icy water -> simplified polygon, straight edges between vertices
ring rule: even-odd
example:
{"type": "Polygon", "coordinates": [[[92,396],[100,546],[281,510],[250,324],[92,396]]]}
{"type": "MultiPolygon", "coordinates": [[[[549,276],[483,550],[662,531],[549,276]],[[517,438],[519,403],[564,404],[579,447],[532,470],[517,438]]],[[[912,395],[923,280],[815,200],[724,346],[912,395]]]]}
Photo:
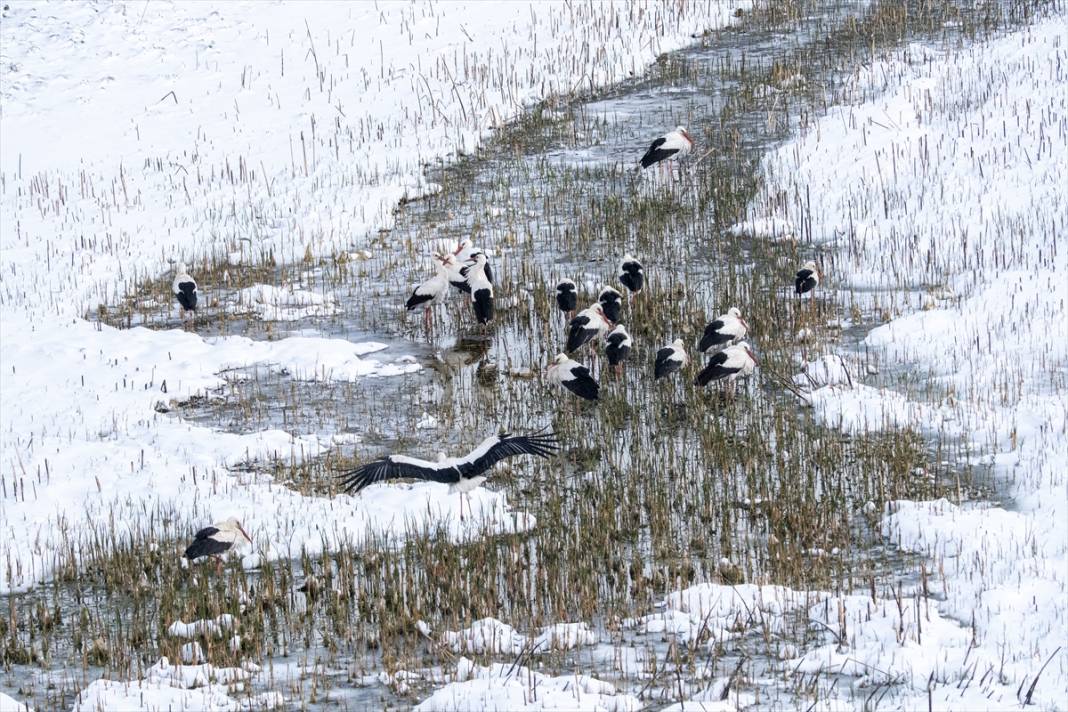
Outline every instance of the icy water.
{"type": "MultiPolygon", "coordinates": [[[[490,142],[480,155],[428,174],[442,191],[402,208],[395,229],[331,263],[287,268],[262,281],[291,284],[326,297],[337,313],[270,323],[240,312],[236,289],[214,287],[199,332],[269,338],[311,334],[387,344],[379,360],[417,359],[425,368],[415,376],[306,384],[275,372],[239,372],[224,391],[179,408],[182,417],[241,433],[275,427],[297,434],[355,434],[358,442],[295,472],[276,462],[273,473],[305,491],[336,496],[333,475],[345,465],[398,450],[425,457],[440,449],[463,451],[500,427],[522,432],[550,426],[565,439],[567,455],[548,472],[532,467],[505,468],[488,486],[507,490],[512,505],[539,518],[535,531],[459,547],[438,542],[412,543],[388,555],[350,551],[336,561],[298,561],[223,577],[229,609],[266,612],[245,637],[260,636],[251,657],[271,673],[252,682],[251,693],[274,689],[314,710],[408,705],[430,690],[451,658],[414,632],[412,622],[425,619],[437,634],[492,615],[526,632],[557,621],[586,621],[598,632],[600,644],[534,657],[542,672],[580,671],[614,683],[654,707],[687,698],[717,677],[728,677],[767,706],[805,706],[839,682],[789,680],[764,630],[744,625],[732,639],[684,650],[670,635],[639,632],[625,620],[655,611],[664,593],[700,581],[766,580],[841,592],[915,579],[916,562],[884,546],[857,510],[868,500],[939,494],[961,474],[948,454],[935,468],[914,435],[857,443],[814,426],[779,381],[812,346],[798,346],[791,336],[800,328],[857,345],[893,294],[826,295],[813,305],[798,305],[790,293],[793,270],[820,251],[799,234],[796,241],[768,242],[729,233],[752,193],[759,159],[807,114],[818,113],[874,41],[882,47],[915,40],[966,41],[960,13],[946,10],[947,27],[920,11],[893,40],[856,29],[879,12],[848,3],[817,3],[797,18],[750,18],[663,59],[647,77],[590,97],[544,104],[490,142]],[[579,282],[580,305],[610,283],[624,250],[642,256],[649,282],[645,295],[625,306],[623,320],[637,343],[624,377],[602,373],[603,401],[594,409],[551,389],[539,375],[563,342],[564,319],[551,303],[552,287],[563,276],[579,282]],[[732,402],[680,382],[653,385],[650,373],[654,351],[679,336],[692,345],[706,319],[736,304],[746,310],[767,375],[732,402]],[[425,334],[421,314],[403,318],[400,307],[414,283],[430,276],[427,241],[468,238],[492,250],[499,312],[494,330],[483,335],[461,298],[436,311],[434,330],[425,334]],[[650,137],[678,124],[687,125],[699,144],[690,161],[670,175],[633,170],[650,137]],[[763,514],[763,504],[798,488],[811,529],[781,513],[763,514]],[[311,601],[295,588],[310,572],[351,594],[311,601]],[[404,687],[382,683],[378,672],[415,671],[404,687]],[[406,586],[409,600],[398,603],[387,590],[406,586]],[[436,426],[415,430],[424,413],[435,415],[436,426]],[[810,463],[793,461],[788,452],[811,453],[810,463]],[[769,555],[772,540],[782,541],[782,556],[769,555]],[[917,467],[936,471],[937,477],[910,475],[917,467]]],[[[79,687],[102,674],[143,668],[177,647],[160,633],[170,622],[160,601],[103,585],[97,572],[5,599],[3,604],[62,622],[35,630],[10,630],[2,683],[41,709],[69,708],[79,687]],[[80,637],[85,629],[132,641],[123,659],[87,657],[80,637]]],[[[168,306],[147,306],[127,322],[174,328],[168,306]]],[[[787,638],[796,650],[823,636],[799,623],[787,638]]],[[[516,656],[477,656],[512,663],[516,656]]],[[[208,585],[183,580],[181,589],[208,585]]]]}

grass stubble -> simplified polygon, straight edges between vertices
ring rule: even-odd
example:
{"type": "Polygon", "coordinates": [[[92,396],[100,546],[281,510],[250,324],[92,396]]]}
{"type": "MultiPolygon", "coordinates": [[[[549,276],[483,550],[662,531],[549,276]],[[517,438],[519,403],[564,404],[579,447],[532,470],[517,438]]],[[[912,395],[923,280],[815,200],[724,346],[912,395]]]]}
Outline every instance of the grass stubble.
{"type": "MultiPolygon", "coordinates": [[[[274,338],[277,328],[236,309],[236,289],[258,283],[291,284],[337,297],[344,313],[312,320],[327,335],[382,334],[413,349],[428,368],[411,379],[302,384],[270,370],[246,373],[203,401],[175,405],[182,415],[241,432],[276,426],[292,432],[356,432],[358,441],[313,460],[249,463],[302,493],[335,497],[337,472],[388,450],[427,456],[440,446],[460,452],[499,427],[522,432],[550,425],[567,447],[552,461],[501,466],[489,485],[539,522],[532,531],[451,544],[438,526],[389,542],[373,534],[320,558],[300,552],[248,572],[231,566],[220,576],[178,565],[181,544],[199,524],[173,511],[146,511],[128,541],[114,542],[107,520],[87,532],[64,532],[55,580],[9,597],[0,624],[0,657],[7,672],[64,669],[33,688],[35,709],[67,707],[76,690],[97,677],[135,678],[162,655],[179,661],[184,640],[167,635],[169,623],[232,614],[239,619],[240,644],[232,649],[230,635],[198,641],[216,667],[262,660],[268,687],[311,707],[328,700],[359,706],[347,693],[388,673],[447,665],[454,657],[417,629],[418,620],[440,633],[491,615],[527,632],[558,621],[590,621],[610,646],[645,648],[650,655],[640,681],[575,652],[538,655],[541,672],[591,668],[656,705],[684,698],[697,689],[682,680],[725,676],[744,689],[757,677],[777,676],[780,689],[759,688],[759,694],[815,701],[834,680],[792,675],[776,662],[785,643],[800,649],[821,636],[800,616],[787,635],[769,631],[757,616],[737,622],[743,637],[706,646],[702,636],[684,645],[658,636],[639,636],[623,622],[652,610],[667,592],[701,581],[774,583],[805,589],[893,596],[904,578],[940,587],[927,562],[904,557],[881,539],[869,512],[895,499],[963,498],[970,493],[964,446],[903,429],[854,438],[815,424],[781,380],[842,336],[843,323],[876,323],[896,307],[891,293],[855,303],[847,292],[802,305],[787,292],[793,268],[814,253],[806,223],[792,241],[770,243],[730,233],[757,189],[759,154],[834,103],[852,68],[870,61],[873,52],[916,38],[967,41],[1024,21],[1041,3],[964,10],[953,3],[877,3],[865,14],[812,20],[809,3],[777,2],[747,13],[736,28],[707,36],[701,49],[665,56],[643,81],[602,94],[554,97],[499,131],[487,153],[435,171],[441,192],[400,207],[397,227],[357,249],[280,265],[273,254],[254,252],[256,227],[270,220],[255,203],[228,208],[244,230],[223,234],[224,219],[212,214],[223,250],[190,267],[209,295],[197,331],[274,338]],[[602,372],[602,401],[594,407],[574,404],[544,381],[541,371],[563,344],[563,319],[554,306],[552,288],[561,276],[594,286],[610,283],[624,250],[644,258],[649,285],[622,313],[637,346],[621,380],[602,372]],[[438,312],[433,334],[424,335],[421,318],[398,319],[407,289],[427,275],[426,239],[469,237],[495,250],[498,316],[491,339],[456,336],[475,333],[466,304],[457,298],[438,312]],[[706,319],[733,305],[742,307],[763,363],[755,382],[733,399],[678,383],[653,384],[650,367],[655,349],[680,336],[691,350],[706,319]],[[568,163],[560,157],[591,145],[631,143],[674,123],[687,123],[713,152],[669,185],[637,179],[632,166],[613,162],[568,163]],[[638,109],[620,116],[591,110],[589,102],[638,96],[638,109]],[[688,99],[663,106],[648,96],[653,86],[689,87],[688,99]],[[429,431],[412,427],[428,411],[439,420],[429,431]],[[784,31],[797,41],[772,41],[784,31]]],[[[176,327],[167,277],[131,276],[130,296],[90,316],[115,326],[176,327]]],[[[264,178],[244,163],[180,177],[184,190],[213,190],[213,182],[254,184],[264,178]]],[[[392,679],[393,692],[375,687],[375,704],[409,704],[428,688],[392,679]]],[[[44,209],[66,193],[45,178],[32,184],[44,209]]],[[[344,137],[319,135],[320,150],[340,150],[344,137]]],[[[18,496],[18,486],[4,483],[4,496],[18,496]]],[[[310,172],[298,157],[293,175],[310,172]]],[[[101,199],[119,199],[114,185],[101,199]]]]}

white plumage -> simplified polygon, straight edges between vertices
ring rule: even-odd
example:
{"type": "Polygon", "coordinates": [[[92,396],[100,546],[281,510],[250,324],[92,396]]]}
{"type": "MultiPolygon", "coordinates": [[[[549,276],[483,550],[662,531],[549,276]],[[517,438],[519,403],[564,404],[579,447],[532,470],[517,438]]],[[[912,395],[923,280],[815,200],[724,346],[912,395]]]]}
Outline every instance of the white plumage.
{"type": "Polygon", "coordinates": [[[571,359],[565,354],[561,353],[557,355],[553,363],[548,369],[548,379],[586,400],[597,401],[599,396],[599,385],[586,367],[571,359]]]}
{"type": "Polygon", "coordinates": [[[209,556],[220,560],[222,555],[232,550],[243,546],[246,541],[251,545],[252,541],[236,518],[232,517],[197,532],[192,543],[185,549],[184,556],[191,561],[202,557],[209,556]]]}
{"type": "Polygon", "coordinates": [[[499,461],[513,456],[527,454],[546,458],[557,450],[559,444],[554,433],[524,436],[512,436],[505,434],[486,438],[474,450],[462,457],[448,457],[440,453],[437,462],[433,462],[404,455],[393,455],[364,465],[341,476],[346,491],[356,492],[371,484],[391,479],[408,478],[449,484],[450,492],[466,493],[476,488],[485,481],[490,468],[499,461]]]}
{"type": "Polygon", "coordinates": [[[682,339],[676,339],[670,345],[659,350],[656,355],[654,370],[654,379],[656,380],[681,370],[689,363],[689,358],[686,353],[682,339]]]}
{"type": "Polygon", "coordinates": [[[569,323],[566,346],[566,352],[570,354],[597,337],[601,337],[611,329],[612,325],[606,315],[602,304],[598,302],[579,312],[569,323]]]}
{"type": "Polygon", "coordinates": [[[718,350],[726,346],[744,339],[748,332],[748,325],[741,316],[741,311],[736,307],[731,307],[728,312],[719,316],[707,325],[698,346],[699,351],[707,353],[711,350],[718,350]]]}
{"type": "Polygon", "coordinates": [[[690,153],[693,147],[693,142],[685,127],[679,126],[674,130],[669,132],[653,141],[641,160],[641,167],[645,168],[669,159],[674,160],[690,153]]]}
{"type": "Polygon", "coordinates": [[[436,254],[435,258],[438,262],[436,275],[417,286],[407,301],[405,306],[408,311],[423,307],[425,311],[425,325],[428,330],[431,325],[431,309],[434,305],[446,302],[449,292],[449,266],[455,264],[455,258],[451,255],[440,256],[436,254]]]}
{"type": "Polygon", "coordinates": [[[188,273],[184,264],[178,264],[176,275],[172,283],[172,291],[180,306],[182,319],[184,323],[187,312],[191,319],[195,316],[198,300],[197,285],[192,276],[188,273]]]}
{"type": "Polygon", "coordinates": [[[750,376],[759,362],[746,341],[742,341],[714,354],[696,378],[696,385],[703,386],[713,381],[724,380],[732,384],[737,379],[750,376]]]}

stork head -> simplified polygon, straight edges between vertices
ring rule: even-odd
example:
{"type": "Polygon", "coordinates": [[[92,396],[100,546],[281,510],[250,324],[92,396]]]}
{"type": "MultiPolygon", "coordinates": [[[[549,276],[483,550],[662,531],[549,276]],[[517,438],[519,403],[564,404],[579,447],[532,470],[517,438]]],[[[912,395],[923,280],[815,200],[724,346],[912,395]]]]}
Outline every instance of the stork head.
{"type": "Polygon", "coordinates": [[[741,318],[741,312],[739,308],[735,307],[731,307],[728,311],[728,315],[734,318],[739,319],[741,318]]]}
{"type": "Polygon", "coordinates": [[[187,273],[187,269],[184,262],[179,262],[176,269],[176,273],[179,275],[187,273]]]}
{"type": "Polygon", "coordinates": [[[437,458],[438,456],[438,462],[441,463],[445,462],[448,460],[448,456],[444,453],[443,452],[439,452],[437,458]]]}
{"type": "Polygon", "coordinates": [[[481,251],[479,251],[472,254],[468,261],[474,264],[480,265],[484,265],[487,263],[488,259],[485,253],[481,251]]]}
{"type": "Polygon", "coordinates": [[[471,240],[468,238],[466,238],[458,241],[457,246],[453,253],[454,256],[458,256],[463,251],[471,246],[471,240]]]}
{"type": "Polygon", "coordinates": [[[239,533],[251,544],[253,543],[251,538],[247,532],[246,532],[238,519],[234,517],[230,517],[223,522],[224,528],[225,528],[231,531],[235,531],[239,533]]]}
{"type": "Polygon", "coordinates": [[[679,350],[684,350],[684,343],[682,339],[677,339],[672,342],[671,346],[679,350]]]}
{"type": "Polygon", "coordinates": [[[814,272],[819,273],[819,271],[815,262],[811,260],[804,263],[801,269],[809,270],[814,272]]]}
{"type": "Polygon", "coordinates": [[[692,138],[685,127],[680,125],[675,130],[682,135],[686,140],[690,142],[691,146],[694,143],[692,138]]]}

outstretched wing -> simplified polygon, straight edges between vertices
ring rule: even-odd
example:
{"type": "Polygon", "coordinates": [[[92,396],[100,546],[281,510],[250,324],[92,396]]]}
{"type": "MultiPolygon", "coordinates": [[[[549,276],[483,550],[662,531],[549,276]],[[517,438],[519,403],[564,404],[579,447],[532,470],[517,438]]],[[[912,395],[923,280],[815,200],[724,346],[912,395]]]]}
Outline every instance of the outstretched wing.
{"type": "Polygon", "coordinates": [[[500,461],[518,455],[533,455],[539,457],[548,457],[556,452],[559,446],[559,441],[554,433],[548,433],[525,436],[510,436],[506,434],[499,437],[495,436],[486,439],[465,458],[465,462],[457,466],[465,478],[478,476],[500,461]]]}
{"type": "Polygon", "coordinates": [[[340,476],[343,481],[342,485],[348,493],[358,492],[370,484],[393,479],[407,478],[444,483],[453,483],[459,481],[460,475],[450,462],[435,463],[415,458],[394,455],[383,459],[368,463],[340,476]]]}

